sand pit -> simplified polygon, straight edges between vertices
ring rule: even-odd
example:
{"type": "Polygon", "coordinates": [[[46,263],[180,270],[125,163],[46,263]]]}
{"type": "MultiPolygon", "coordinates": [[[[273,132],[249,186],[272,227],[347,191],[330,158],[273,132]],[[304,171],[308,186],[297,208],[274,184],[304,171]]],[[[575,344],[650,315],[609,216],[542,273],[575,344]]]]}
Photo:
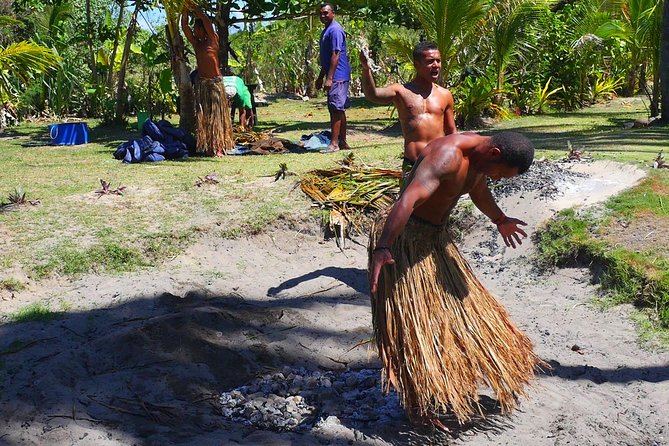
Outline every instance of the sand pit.
{"type": "MultiPolygon", "coordinates": [[[[588,304],[597,291],[586,269],[560,270],[550,275],[538,275],[528,266],[533,247],[528,239],[518,251],[506,249],[487,222],[478,222],[460,245],[485,284],[495,293],[534,342],[539,355],[553,366],[543,374],[512,417],[501,417],[490,394],[482,398],[488,416],[463,426],[447,420],[453,434],[437,434],[408,426],[392,394],[384,397],[378,390],[378,361],[368,347],[371,331],[364,237],[359,237],[342,252],[331,242],[324,242],[315,227],[311,233],[286,229],[241,240],[203,239],[184,254],[155,270],[116,277],[88,276],[70,283],[55,282],[17,294],[13,300],[0,302],[4,313],[36,300],[70,307],[62,318],[52,321],[0,325],[0,445],[77,445],[186,444],[201,445],[426,444],[509,445],[669,445],[669,352],[649,352],[641,349],[626,306],[602,313],[588,304]],[[282,423],[290,412],[299,423],[282,423]]],[[[557,193],[547,197],[536,191],[514,190],[500,200],[508,214],[528,221],[530,231],[562,207],[591,204],[634,184],[644,172],[615,162],[567,165],[586,174],[555,181],[557,193]]]]}

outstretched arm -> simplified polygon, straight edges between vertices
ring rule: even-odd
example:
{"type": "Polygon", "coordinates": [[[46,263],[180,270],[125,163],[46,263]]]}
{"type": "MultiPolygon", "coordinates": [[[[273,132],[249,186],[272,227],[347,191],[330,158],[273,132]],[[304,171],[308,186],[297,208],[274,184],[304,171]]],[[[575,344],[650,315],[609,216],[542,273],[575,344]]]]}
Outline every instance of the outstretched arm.
{"type": "Polygon", "coordinates": [[[394,100],[397,94],[396,90],[391,87],[380,88],[376,88],[371,68],[369,64],[368,60],[363,51],[360,51],[360,60],[362,67],[362,89],[366,99],[374,103],[387,105],[393,103],[394,100]]]}
{"type": "Polygon", "coordinates": [[[195,46],[196,40],[190,27],[188,22],[189,18],[189,9],[185,4],[181,12],[181,27],[188,41],[195,46]]]}
{"type": "Polygon", "coordinates": [[[516,248],[516,243],[522,245],[521,237],[527,237],[526,232],[518,226],[527,226],[524,221],[511,217],[507,217],[501,210],[496,203],[492,194],[486,183],[486,178],[483,176],[469,193],[470,197],[477,208],[495,223],[507,247],[516,248]]]}
{"type": "Polygon", "coordinates": [[[435,193],[443,181],[447,181],[453,173],[457,171],[462,161],[461,153],[453,151],[444,151],[434,156],[428,155],[424,158],[420,159],[414,169],[413,178],[394,205],[387,218],[381,235],[373,252],[370,270],[370,293],[376,293],[381,269],[385,264],[395,264],[390,248],[405,226],[415,208],[419,206],[435,193]]]}

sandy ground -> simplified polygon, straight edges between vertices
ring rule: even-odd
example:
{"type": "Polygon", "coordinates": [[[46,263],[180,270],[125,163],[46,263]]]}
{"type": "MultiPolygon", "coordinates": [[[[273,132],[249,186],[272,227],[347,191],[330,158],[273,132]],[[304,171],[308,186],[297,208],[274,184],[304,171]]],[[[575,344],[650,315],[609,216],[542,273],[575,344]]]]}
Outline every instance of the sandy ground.
{"type": "MultiPolygon", "coordinates": [[[[487,416],[463,426],[447,421],[451,435],[410,427],[400,414],[393,422],[330,420],[296,432],[265,431],[223,419],[217,394],[248,383],[262,373],[300,367],[312,370],[378,369],[379,363],[365,342],[371,337],[371,318],[367,293],[365,239],[359,236],[342,251],[331,242],[324,242],[317,229],[297,231],[288,229],[241,240],[203,239],[182,255],[152,271],[113,277],[88,276],[69,283],[55,281],[16,295],[14,299],[0,302],[3,314],[36,300],[69,309],[62,318],[52,321],[0,325],[0,445],[156,445],[173,444],[218,445],[409,444],[504,445],[669,445],[669,353],[642,350],[625,306],[601,313],[589,304],[598,291],[586,269],[563,269],[549,275],[536,274],[528,261],[534,247],[528,239],[517,251],[506,249],[487,223],[479,222],[460,245],[485,284],[495,293],[534,342],[539,355],[553,367],[541,374],[516,413],[509,417],[500,415],[492,399],[486,397],[487,416]]],[[[508,214],[528,221],[530,232],[560,208],[591,204],[634,184],[643,174],[632,167],[607,162],[572,166],[591,175],[587,179],[559,185],[564,195],[554,200],[539,199],[530,192],[505,198],[501,204],[508,214]]],[[[317,418],[328,414],[314,402],[317,418]]],[[[342,398],[333,404],[356,404],[342,398]]]]}

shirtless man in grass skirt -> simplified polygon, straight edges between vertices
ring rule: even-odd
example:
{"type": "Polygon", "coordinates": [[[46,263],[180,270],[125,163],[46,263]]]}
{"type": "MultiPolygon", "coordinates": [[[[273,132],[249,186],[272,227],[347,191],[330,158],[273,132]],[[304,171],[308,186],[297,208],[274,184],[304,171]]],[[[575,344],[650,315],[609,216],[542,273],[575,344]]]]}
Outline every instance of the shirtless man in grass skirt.
{"type": "Polygon", "coordinates": [[[411,421],[443,427],[438,415],[451,411],[462,424],[481,411],[478,401],[479,385],[488,385],[494,391],[503,413],[508,413],[517,406],[517,396],[525,394],[525,388],[543,362],[534,354],[530,339],[514,325],[506,311],[478,280],[450,238],[446,225],[451,211],[461,196],[468,193],[474,203],[497,227],[507,246],[514,248],[526,237],[521,220],[506,216],[495,202],[487,184],[487,179],[496,180],[521,174],[531,166],[534,154],[532,143],[523,135],[512,132],[500,132],[491,136],[463,133],[436,138],[424,147],[407,179],[407,185],[391,209],[378,218],[371,231],[369,249],[369,274],[375,339],[383,365],[384,391],[394,387],[411,421]]]}

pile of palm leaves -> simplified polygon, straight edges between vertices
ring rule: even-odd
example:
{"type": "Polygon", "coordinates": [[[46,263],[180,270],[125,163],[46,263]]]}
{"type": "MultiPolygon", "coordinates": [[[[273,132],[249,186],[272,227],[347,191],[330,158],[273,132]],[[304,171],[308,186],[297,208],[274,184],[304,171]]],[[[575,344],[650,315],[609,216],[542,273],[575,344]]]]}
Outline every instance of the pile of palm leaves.
{"type": "Polygon", "coordinates": [[[239,125],[235,125],[233,128],[233,132],[236,145],[247,145],[254,142],[261,140],[267,139],[270,135],[270,131],[256,132],[250,129],[246,129],[239,125]]]}
{"type": "Polygon", "coordinates": [[[330,213],[325,222],[337,234],[335,226],[339,226],[340,235],[343,240],[344,232],[352,226],[361,231],[359,220],[362,216],[370,215],[390,205],[399,194],[399,180],[401,176],[401,171],[369,167],[361,163],[354,162],[354,157],[352,153],[339,162],[339,166],[332,169],[319,169],[313,170],[304,175],[299,184],[302,191],[314,201],[316,206],[330,213]]]}

